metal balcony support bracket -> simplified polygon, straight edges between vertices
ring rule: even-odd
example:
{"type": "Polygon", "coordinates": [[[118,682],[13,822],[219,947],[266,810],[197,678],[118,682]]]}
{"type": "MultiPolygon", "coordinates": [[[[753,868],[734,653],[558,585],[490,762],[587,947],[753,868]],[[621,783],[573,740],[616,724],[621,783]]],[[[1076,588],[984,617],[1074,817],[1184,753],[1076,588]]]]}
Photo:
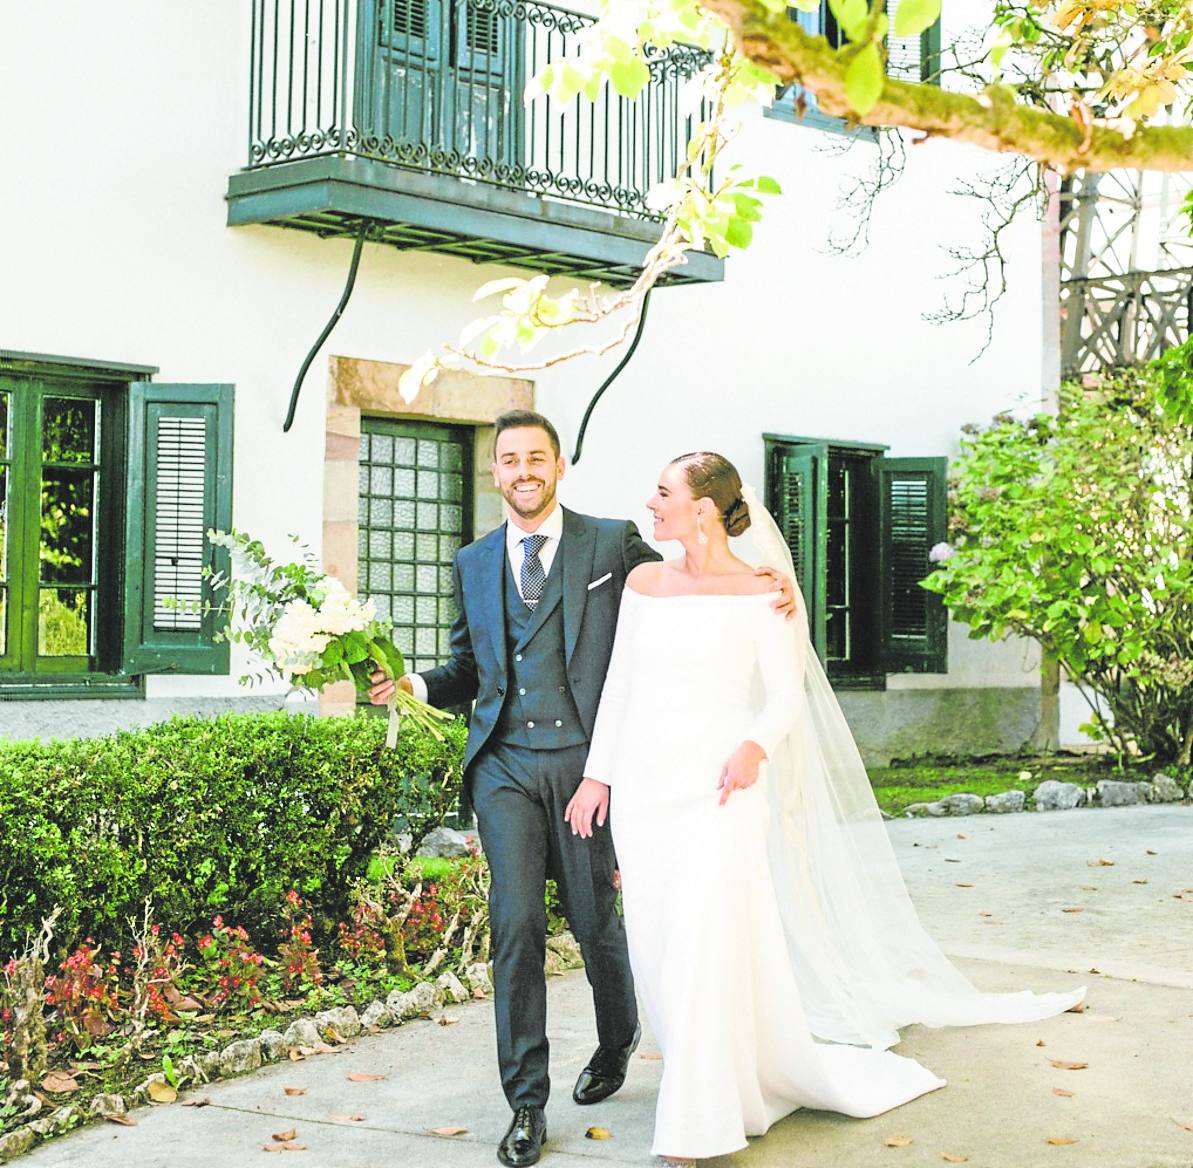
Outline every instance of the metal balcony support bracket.
{"type": "Polygon", "coordinates": [[[364,243],[370,226],[370,220],[362,218],[360,222],[347,279],[342,295],[336,308],[303,362],[293,386],[286,418],[283,427],[283,432],[288,432],[293,424],[300,392],[306,375],[315,357],[326,341],[345,310],[354,288],[364,243]]]}
{"type": "Polygon", "coordinates": [[[643,301],[642,308],[635,334],[628,348],[617,366],[596,392],[587,407],[581,422],[571,463],[576,466],[580,459],[586,430],[592,414],[599,400],[617,378],[633,356],[643,333],[653,289],[647,291],[643,301]]]}

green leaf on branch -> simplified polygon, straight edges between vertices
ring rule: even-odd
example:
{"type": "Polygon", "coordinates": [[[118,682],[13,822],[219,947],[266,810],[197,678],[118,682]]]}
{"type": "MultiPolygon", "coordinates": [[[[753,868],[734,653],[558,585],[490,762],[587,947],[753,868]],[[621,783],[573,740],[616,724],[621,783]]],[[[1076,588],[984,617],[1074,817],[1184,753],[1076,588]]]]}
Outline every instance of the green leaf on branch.
{"type": "Polygon", "coordinates": [[[630,55],[622,59],[615,61],[610,68],[610,80],[614,89],[620,96],[629,100],[635,99],[650,81],[650,72],[646,62],[636,55],[630,55]]]}
{"type": "Polygon", "coordinates": [[[729,222],[725,235],[725,240],[730,246],[742,249],[746,248],[751,244],[753,228],[750,222],[740,217],[734,217],[729,222]]]}
{"type": "Polygon", "coordinates": [[[897,37],[911,37],[919,35],[936,22],[941,12],[941,0],[899,0],[894,19],[894,32],[897,37]]]}
{"type": "Polygon", "coordinates": [[[853,110],[863,116],[872,110],[881,96],[885,77],[881,58],[877,46],[872,43],[864,46],[853,59],[846,72],[845,81],[846,95],[853,110]]]}
{"type": "Polygon", "coordinates": [[[845,30],[850,39],[855,39],[850,31],[864,26],[868,13],[868,7],[865,0],[829,0],[829,7],[840,28],[845,30]]]}

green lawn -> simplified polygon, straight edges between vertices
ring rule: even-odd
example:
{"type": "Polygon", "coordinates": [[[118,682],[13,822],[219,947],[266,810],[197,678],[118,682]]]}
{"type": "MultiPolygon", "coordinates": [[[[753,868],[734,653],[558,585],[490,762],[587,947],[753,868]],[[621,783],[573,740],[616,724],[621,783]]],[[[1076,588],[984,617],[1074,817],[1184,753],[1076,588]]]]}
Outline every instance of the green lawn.
{"type": "Polygon", "coordinates": [[[964,792],[984,796],[1017,789],[1030,796],[1040,782],[1051,778],[1090,787],[1101,779],[1139,780],[1149,778],[1151,774],[1116,771],[1108,761],[1084,756],[1028,756],[982,759],[968,762],[921,760],[905,762],[889,767],[870,769],[868,773],[879,805],[887,814],[900,815],[911,803],[935,801],[947,795],[964,792]]]}

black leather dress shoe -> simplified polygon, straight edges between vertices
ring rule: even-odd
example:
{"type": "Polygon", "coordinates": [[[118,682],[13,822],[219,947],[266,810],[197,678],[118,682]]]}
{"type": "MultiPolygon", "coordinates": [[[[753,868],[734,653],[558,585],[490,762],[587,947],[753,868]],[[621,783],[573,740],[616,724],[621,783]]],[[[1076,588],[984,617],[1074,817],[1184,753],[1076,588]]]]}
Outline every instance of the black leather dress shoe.
{"type": "Polygon", "coordinates": [[[629,1044],[619,1049],[598,1048],[588,1064],[578,1077],[573,1093],[573,1098],[576,1103],[584,1105],[600,1102],[615,1093],[624,1083],[630,1058],[638,1046],[641,1036],[641,1027],[639,1024],[629,1044]]]}
{"type": "Polygon", "coordinates": [[[510,1126],[498,1147],[497,1156],[500,1162],[510,1168],[520,1168],[534,1164],[540,1159],[541,1149],[547,1135],[545,1115],[541,1108],[530,1106],[522,1106],[516,1109],[510,1126]]]}

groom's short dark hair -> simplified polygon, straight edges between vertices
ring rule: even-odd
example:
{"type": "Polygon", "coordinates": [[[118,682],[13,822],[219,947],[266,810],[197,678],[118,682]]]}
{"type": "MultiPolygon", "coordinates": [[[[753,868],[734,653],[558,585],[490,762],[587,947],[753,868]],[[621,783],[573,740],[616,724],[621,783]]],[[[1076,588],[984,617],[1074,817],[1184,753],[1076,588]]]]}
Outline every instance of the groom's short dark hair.
{"type": "Polygon", "coordinates": [[[504,431],[517,428],[540,428],[547,433],[557,459],[561,456],[561,446],[558,434],[552,423],[543,415],[537,412],[528,410],[512,410],[499,415],[495,421],[494,448],[497,440],[504,431]]]}

